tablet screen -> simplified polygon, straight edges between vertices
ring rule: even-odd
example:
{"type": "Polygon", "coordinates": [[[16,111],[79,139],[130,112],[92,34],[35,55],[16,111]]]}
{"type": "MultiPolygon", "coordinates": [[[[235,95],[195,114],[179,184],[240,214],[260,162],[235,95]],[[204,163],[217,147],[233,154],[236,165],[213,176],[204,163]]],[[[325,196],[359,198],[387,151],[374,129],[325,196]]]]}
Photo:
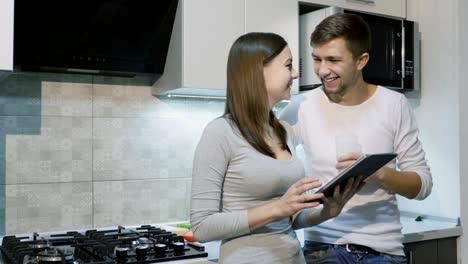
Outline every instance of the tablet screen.
{"type": "MultiPolygon", "coordinates": [[[[370,154],[362,156],[351,165],[342,171],[334,178],[315,192],[316,193],[323,193],[327,197],[333,196],[335,186],[340,185],[340,190],[343,190],[348,180],[352,177],[356,177],[361,175],[363,180],[375,173],[378,170],[394,159],[398,155],[394,153],[382,153],[380,154],[370,154]]],[[[322,199],[312,201],[318,201],[322,203],[322,199]]]]}

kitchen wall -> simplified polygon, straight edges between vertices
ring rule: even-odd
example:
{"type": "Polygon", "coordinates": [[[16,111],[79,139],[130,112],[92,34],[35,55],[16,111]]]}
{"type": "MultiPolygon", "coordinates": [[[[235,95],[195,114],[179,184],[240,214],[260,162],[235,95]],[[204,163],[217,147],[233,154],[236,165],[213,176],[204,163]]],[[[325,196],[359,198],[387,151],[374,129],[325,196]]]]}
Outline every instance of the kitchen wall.
{"type": "MultiPolygon", "coordinates": [[[[468,47],[468,31],[460,26],[468,24],[468,1],[460,0],[458,2],[457,10],[458,10],[456,19],[458,20],[460,41],[459,44],[459,60],[456,66],[458,73],[459,88],[460,90],[459,97],[460,113],[459,117],[460,127],[460,154],[461,160],[460,165],[460,169],[461,211],[461,225],[468,228],[468,192],[465,190],[468,185],[468,120],[465,115],[468,111],[468,90],[464,86],[466,82],[466,73],[468,73],[468,50],[465,48],[468,47]]],[[[468,237],[465,230],[465,234],[461,237],[459,245],[461,263],[468,263],[468,237]]]]}
{"type": "Polygon", "coordinates": [[[188,220],[193,151],[206,123],[221,114],[224,109],[224,102],[215,100],[159,99],[151,95],[151,87],[138,85],[138,81],[132,80],[132,85],[125,85],[128,79],[75,75],[40,73],[17,73],[0,81],[0,234],[9,234],[104,227],[122,225],[133,225],[188,220]]]}
{"type": "Polygon", "coordinates": [[[418,22],[422,40],[421,47],[421,83],[422,89],[419,95],[414,96],[410,101],[413,105],[420,130],[420,135],[432,173],[434,186],[432,194],[423,201],[408,200],[403,198],[399,200],[401,209],[418,213],[448,217],[460,217],[460,142],[461,138],[459,130],[460,126],[459,120],[460,114],[459,94],[461,89],[459,79],[460,73],[458,69],[460,45],[458,38],[459,34],[458,7],[457,1],[417,0],[407,1],[407,18],[418,22]]]}
{"type": "MultiPolygon", "coordinates": [[[[466,49],[468,45],[467,31],[461,26],[467,23],[468,3],[464,0],[442,1],[432,0],[407,0],[407,18],[419,21],[422,34],[422,92],[420,100],[415,100],[415,110],[421,130],[421,137],[424,141],[434,180],[434,190],[432,195],[423,202],[407,201],[401,204],[404,209],[430,214],[453,217],[461,216],[461,225],[466,228],[468,224],[468,191],[466,193],[468,169],[468,140],[466,136],[468,131],[468,121],[464,116],[467,110],[466,102],[468,97],[464,82],[466,78],[467,68],[466,63],[468,56],[466,49]]],[[[459,263],[468,263],[468,235],[462,235],[458,242],[458,257],[459,263]]]]}

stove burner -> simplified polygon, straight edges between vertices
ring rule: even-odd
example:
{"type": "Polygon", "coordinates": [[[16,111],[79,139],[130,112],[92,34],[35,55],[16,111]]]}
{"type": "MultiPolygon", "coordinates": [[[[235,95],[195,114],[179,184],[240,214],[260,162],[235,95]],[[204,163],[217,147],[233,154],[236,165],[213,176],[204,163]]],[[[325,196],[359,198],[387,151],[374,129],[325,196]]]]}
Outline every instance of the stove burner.
{"type": "Polygon", "coordinates": [[[63,263],[63,261],[69,262],[73,260],[73,253],[70,251],[62,251],[58,249],[54,248],[55,249],[47,249],[38,253],[37,255],[37,259],[40,263],[45,262],[50,263],[52,262],[63,263]]]}
{"type": "Polygon", "coordinates": [[[138,239],[139,235],[140,234],[132,233],[127,233],[129,234],[125,234],[119,235],[118,234],[117,239],[126,240],[133,240],[138,239]]]}
{"type": "Polygon", "coordinates": [[[122,263],[129,264],[144,264],[204,257],[208,255],[203,249],[187,246],[183,237],[159,228],[147,225],[136,228],[129,228],[121,227],[109,230],[88,230],[84,232],[73,231],[41,237],[36,233],[31,236],[4,236],[0,248],[1,252],[0,259],[3,255],[4,264],[118,264],[122,263]]]}
{"type": "Polygon", "coordinates": [[[34,240],[36,241],[31,241],[28,245],[29,248],[36,249],[44,249],[49,247],[49,245],[47,241],[39,240],[34,240]]]}

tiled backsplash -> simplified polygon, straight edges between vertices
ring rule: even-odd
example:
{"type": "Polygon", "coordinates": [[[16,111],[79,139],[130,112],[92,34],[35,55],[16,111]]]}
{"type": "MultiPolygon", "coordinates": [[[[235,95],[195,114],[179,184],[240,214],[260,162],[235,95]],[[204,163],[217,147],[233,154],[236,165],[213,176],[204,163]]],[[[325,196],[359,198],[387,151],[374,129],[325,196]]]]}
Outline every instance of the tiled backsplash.
{"type": "Polygon", "coordinates": [[[97,76],[36,73],[17,73],[0,82],[0,233],[5,234],[38,232],[122,225],[128,225],[187,220],[190,204],[191,169],[194,149],[206,123],[221,115],[224,109],[224,101],[216,100],[170,99],[159,99],[151,95],[151,87],[134,85],[103,84],[104,77],[97,76]]]}

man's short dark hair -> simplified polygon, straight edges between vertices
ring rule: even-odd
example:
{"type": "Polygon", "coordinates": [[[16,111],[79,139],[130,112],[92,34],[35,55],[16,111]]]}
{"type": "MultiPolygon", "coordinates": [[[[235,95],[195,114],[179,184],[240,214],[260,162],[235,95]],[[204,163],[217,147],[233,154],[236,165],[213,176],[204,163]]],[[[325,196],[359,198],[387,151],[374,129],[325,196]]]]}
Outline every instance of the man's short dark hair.
{"type": "Polygon", "coordinates": [[[371,43],[371,35],[369,26],[359,15],[348,13],[339,13],[328,17],[321,21],[319,25],[315,29],[311,35],[311,39],[310,43],[312,47],[322,45],[336,38],[342,38],[346,41],[348,49],[349,49],[355,58],[357,58],[364,53],[368,53],[370,51],[371,43]]]}

